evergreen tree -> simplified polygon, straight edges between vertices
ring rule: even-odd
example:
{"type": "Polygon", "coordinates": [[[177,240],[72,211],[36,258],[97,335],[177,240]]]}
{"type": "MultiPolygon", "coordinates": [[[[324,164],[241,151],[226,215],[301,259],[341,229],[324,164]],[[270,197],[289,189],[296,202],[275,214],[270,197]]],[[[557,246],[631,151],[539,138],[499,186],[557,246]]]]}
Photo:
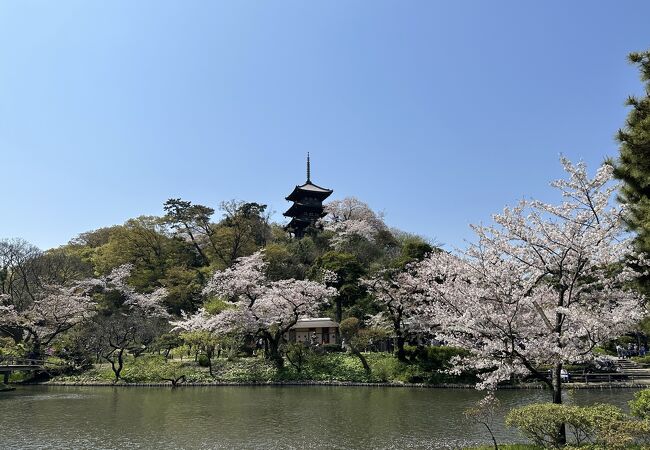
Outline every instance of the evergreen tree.
{"type": "Polygon", "coordinates": [[[618,131],[617,139],[620,143],[620,155],[618,160],[615,164],[615,176],[623,182],[619,196],[619,200],[628,206],[626,221],[631,229],[637,233],[636,243],[638,250],[650,253],[650,51],[631,53],[628,58],[631,62],[639,67],[641,74],[641,80],[645,82],[645,95],[641,97],[628,97],[627,104],[632,108],[627,117],[625,127],[618,131]]]}

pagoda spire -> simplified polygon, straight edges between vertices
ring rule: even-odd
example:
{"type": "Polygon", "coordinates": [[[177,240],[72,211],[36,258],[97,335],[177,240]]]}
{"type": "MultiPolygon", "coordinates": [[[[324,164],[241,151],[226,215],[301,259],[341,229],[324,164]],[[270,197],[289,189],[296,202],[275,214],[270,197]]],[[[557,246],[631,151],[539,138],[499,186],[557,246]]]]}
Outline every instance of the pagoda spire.
{"type": "Polygon", "coordinates": [[[309,183],[311,182],[310,177],[310,155],[308,151],[307,156],[307,183],[309,183]]]}

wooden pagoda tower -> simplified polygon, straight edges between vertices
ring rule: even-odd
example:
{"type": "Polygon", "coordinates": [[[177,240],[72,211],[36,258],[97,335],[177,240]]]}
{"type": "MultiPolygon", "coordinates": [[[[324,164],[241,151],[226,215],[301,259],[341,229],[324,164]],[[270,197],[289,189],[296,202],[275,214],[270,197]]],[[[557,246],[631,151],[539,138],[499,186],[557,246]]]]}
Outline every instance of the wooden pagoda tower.
{"type": "Polygon", "coordinates": [[[296,186],[291,194],[285,199],[294,203],[283,215],[292,219],[285,228],[297,238],[303,237],[307,228],[315,225],[316,221],[326,214],[323,207],[322,202],[334,192],[330,189],[323,188],[311,182],[310,163],[309,152],[307,155],[307,181],[302,185],[296,186]]]}

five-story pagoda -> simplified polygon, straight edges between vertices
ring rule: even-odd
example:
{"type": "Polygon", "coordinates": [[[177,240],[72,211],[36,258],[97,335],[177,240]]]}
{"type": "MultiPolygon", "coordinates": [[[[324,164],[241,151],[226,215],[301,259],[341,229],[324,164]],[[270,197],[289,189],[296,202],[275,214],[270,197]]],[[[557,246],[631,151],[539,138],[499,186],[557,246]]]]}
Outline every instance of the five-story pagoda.
{"type": "Polygon", "coordinates": [[[287,217],[291,217],[291,221],[287,224],[286,229],[297,238],[303,237],[307,228],[315,225],[316,221],[325,215],[322,202],[332,194],[333,190],[323,188],[312,183],[310,175],[310,158],[308,152],[307,159],[307,181],[302,185],[294,187],[293,192],[285,199],[294,203],[283,215],[287,217]]]}

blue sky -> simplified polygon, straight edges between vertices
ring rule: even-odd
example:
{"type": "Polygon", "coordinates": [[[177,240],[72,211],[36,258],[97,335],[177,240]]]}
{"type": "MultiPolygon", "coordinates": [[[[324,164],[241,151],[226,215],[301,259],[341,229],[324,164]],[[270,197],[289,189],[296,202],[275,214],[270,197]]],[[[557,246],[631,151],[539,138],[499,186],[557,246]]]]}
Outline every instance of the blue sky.
{"type": "Polygon", "coordinates": [[[543,1],[277,1],[13,1],[0,1],[0,180],[4,194],[0,211],[0,237],[21,237],[45,249],[65,243],[80,232],[123,222],[133,216],[162,214],[162,203],[173,196],[216,207],[221,200],[236,199],[268,203],[278,221],[288,204],[283,198],[304,179],[305,153],[311,151],[313,181],[335,191],[333,198],[355,196],[385,213],[388,224],[457,247],[472,235],[467,224],[489,220],[490,215],[523,197],[553,198],[547,182],[561,175],[558,154],[585,161],[593,168],[618,150],[613,136],[626,118],[625,96],[643,91],[636,69],[626,63],[627,52],[650,48],[650,2],[543,1]]]}

